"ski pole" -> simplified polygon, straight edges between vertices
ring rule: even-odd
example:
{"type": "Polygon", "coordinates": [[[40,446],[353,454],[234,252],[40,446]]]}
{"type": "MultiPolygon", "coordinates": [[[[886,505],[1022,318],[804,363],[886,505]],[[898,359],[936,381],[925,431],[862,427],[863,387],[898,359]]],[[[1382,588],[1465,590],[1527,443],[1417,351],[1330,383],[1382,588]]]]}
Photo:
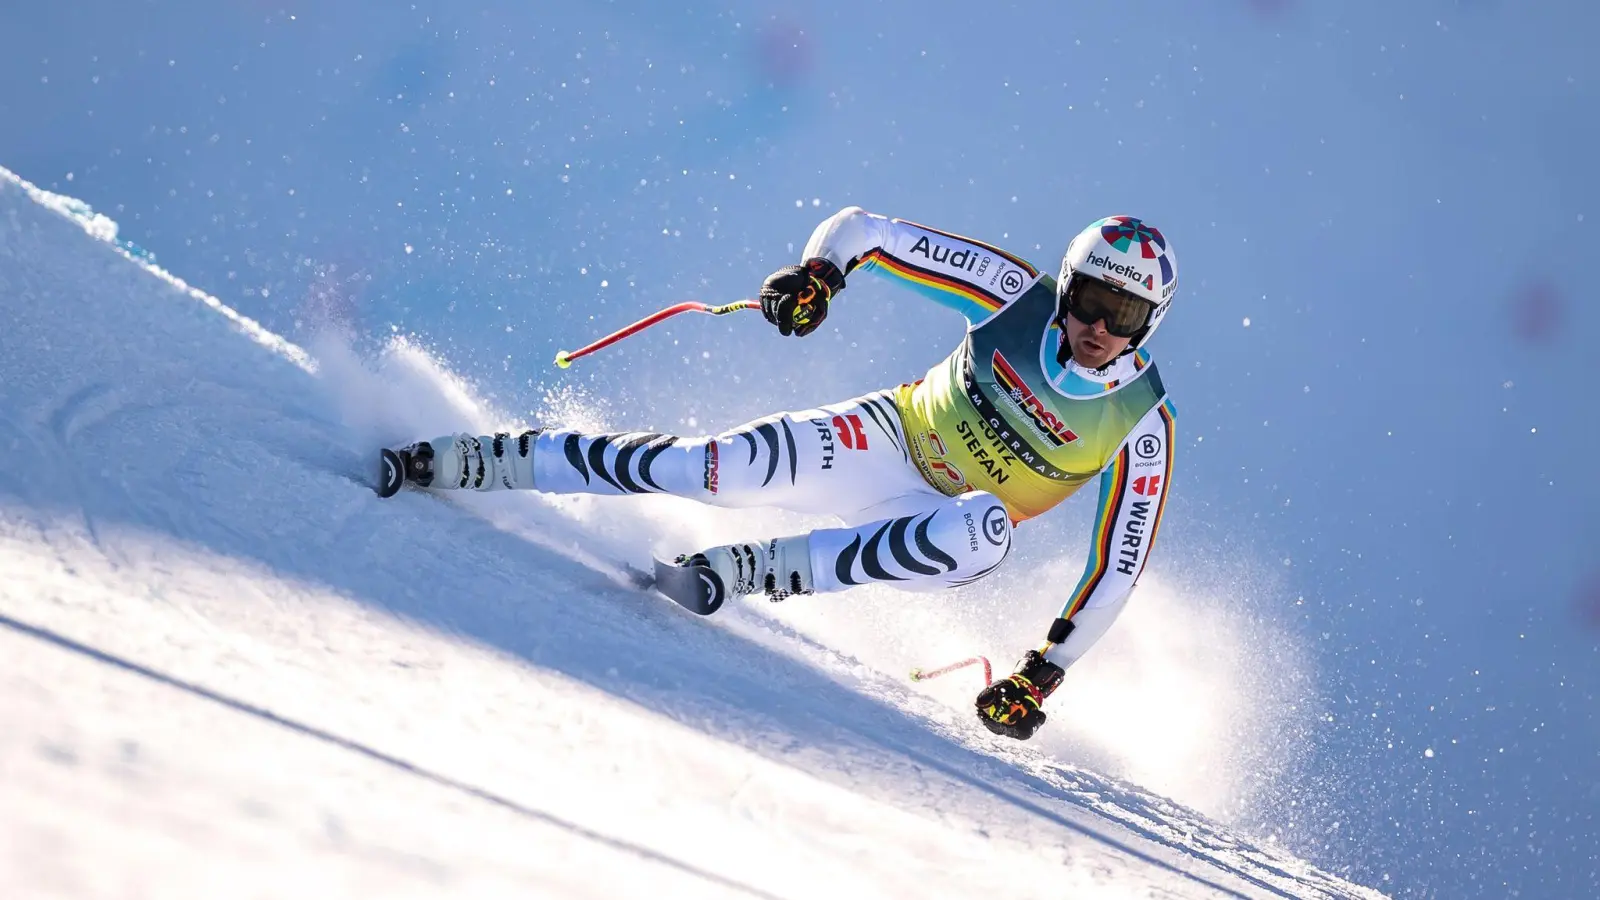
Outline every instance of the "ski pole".
{"type": "Polygon", "coordinates": [[[975,656],[970,658],[962,660],[931,670],[924,670],[920,668],[913,668],[909,674],[911,681],[925,681],[978,663],[982,663],[985,686],[992,684],[992,671],[990,661],[984,656],[975,656]]]}
{"type": "Polygon", "coordinates": [[[693,301],[680,303],[660,310],[630,325],[618,330],[574,351],[559,351],[555,359],[555,365],[564,369],[569,367],[574,360],[595,352],[673,316],[686,312],[699,312],[718,316],[746,309],[757,309],[760,305],[758,301],[746,299],[719,306],[715,306],[693,301]]]}

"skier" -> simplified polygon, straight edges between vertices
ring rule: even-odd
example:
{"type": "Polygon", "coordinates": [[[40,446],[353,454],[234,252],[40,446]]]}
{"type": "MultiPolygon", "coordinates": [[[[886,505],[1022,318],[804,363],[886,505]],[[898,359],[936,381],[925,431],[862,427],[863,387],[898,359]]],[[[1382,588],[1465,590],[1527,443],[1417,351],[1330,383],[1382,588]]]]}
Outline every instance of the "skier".
{"type": "Polygon", "coordinates": [[[767,278],[760,292],[761,311],[784,337],[815,333],[850,274],[876,271],[963,313],[970,323],[963,344],[919,381],[816,409],[775,414],[713,437],[685,437],[639,432],[596,434],[551,428],[483,436],[449,435],[386,453],[391,469],[380,492],[387,496],[406,483],[430,489],[530,489],[553,493],[666,493],[724,507],[766,506],[839,516],[845,527],[708,548],[657,566],[659,587],[686,605],[709,614],[728,596],[764,593],[773,600],[871,583],[915,591],[969,584],[995,571],[1010,550],[1014,526],[1052,508],[1099,474],[1099,502],[1086,569],[1037,650],[1027,650],[1013,675],[982,690],[976,702],[979,718],[993,732],[1027,740],[1047,718],[1040,705],[1120,613],[1147,561],[1163,512],[1171,469],[1174,411],[1145,345],[1171,306],[1177,285],[1175,253],[1158,230],[1126,215],[1100,219],[1070,241],[1057,279],[988,244],[849,206],[818,225],[805,248],[802,265],[785,266],[767,278]]]}

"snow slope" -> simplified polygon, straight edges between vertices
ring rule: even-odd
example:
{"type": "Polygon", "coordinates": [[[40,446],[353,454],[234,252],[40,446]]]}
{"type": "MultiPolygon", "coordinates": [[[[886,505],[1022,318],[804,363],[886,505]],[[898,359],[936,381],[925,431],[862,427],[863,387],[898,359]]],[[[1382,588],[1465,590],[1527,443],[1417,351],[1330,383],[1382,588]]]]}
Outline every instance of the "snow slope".
{"type": "Polygon", "coordinates": [[[952,706],[748,608],[705,622],[624,585],[606,558],[671,536],[676,507],[510,497],[437,498],[413,491],[380,503],[363,482],[372,445],[450,427],[507,423],[420,351],[400,341],[369,364],[332,341],[313,357],[117,245],[114,225],[71,200],[36,190],[0,168],[0,421],[10,452],[0,475],[0,888],[4,897],[367,896],[844,896],[1377,897],[1156,795],[988,736],[952,706]]]}

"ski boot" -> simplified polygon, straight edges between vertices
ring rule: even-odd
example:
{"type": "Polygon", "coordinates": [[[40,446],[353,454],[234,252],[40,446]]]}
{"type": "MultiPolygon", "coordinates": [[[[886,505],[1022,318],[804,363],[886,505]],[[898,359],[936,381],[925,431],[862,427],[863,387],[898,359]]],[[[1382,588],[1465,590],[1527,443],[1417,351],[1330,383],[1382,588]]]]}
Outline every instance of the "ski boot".
{"type": "Polygon", "coordinates": [[[408,482],[424,488],[429,487],[433,482],[434,450],[428,442],[417,442],[402,448],[392,450],[387,448],[380,450],[380,467],[377,491],[379,497],[386,498],[394,495],[408,482]]]}
{"type": "Polygon", "coordinates": [[[398,450],[383,450],[378,492],[381,497],[391,496],[408,482],[422,488],[445,489],[471,489],[482,491],[509,489],[533,489],[532,446],[542,430],[531,429],[514,436],[504,432],[475,437],[469,434],[447,435],[425,442],[418,442],[398,450]]]}
{"type": "Polygon", "coordinates": [[[655,560],[656,590],[698,615],[710,615],[719,609],[727,598],[764,593],[775,603],[795,594],[810,594],[814,592],[808,536],[800,535],[763,542],[739,543],[714,547],[694,554],[681,555],[672,562],[655,560]]]}

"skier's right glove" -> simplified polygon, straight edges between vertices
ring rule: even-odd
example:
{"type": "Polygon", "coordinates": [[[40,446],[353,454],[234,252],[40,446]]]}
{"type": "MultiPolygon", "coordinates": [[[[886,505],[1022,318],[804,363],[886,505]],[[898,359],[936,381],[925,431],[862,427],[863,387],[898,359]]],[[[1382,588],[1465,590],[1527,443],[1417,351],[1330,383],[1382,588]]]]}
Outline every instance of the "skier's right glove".
{"type": "Polygon", "coordinates": [[[831,297],[845,286],[845,277],[836,265],[826,258],[818,257],[806,260],[804,264],[787,266],[774,273],[766,279],[759,294],[762,311],[767,320],[777,326],[782,335],[806,336],[816,330],[826,316],[831,297]]]}
{"type": "Polygon", "coordinates": [[[1064,676],[1064,669],[1047,660],[1037,650],[1029,650],[1018,664],[1016,673],[985,688],[976,699],[978,717],[991,732],[1027,741],[1048,718],[1039,706],[1060,684],[1064,676]]]}

